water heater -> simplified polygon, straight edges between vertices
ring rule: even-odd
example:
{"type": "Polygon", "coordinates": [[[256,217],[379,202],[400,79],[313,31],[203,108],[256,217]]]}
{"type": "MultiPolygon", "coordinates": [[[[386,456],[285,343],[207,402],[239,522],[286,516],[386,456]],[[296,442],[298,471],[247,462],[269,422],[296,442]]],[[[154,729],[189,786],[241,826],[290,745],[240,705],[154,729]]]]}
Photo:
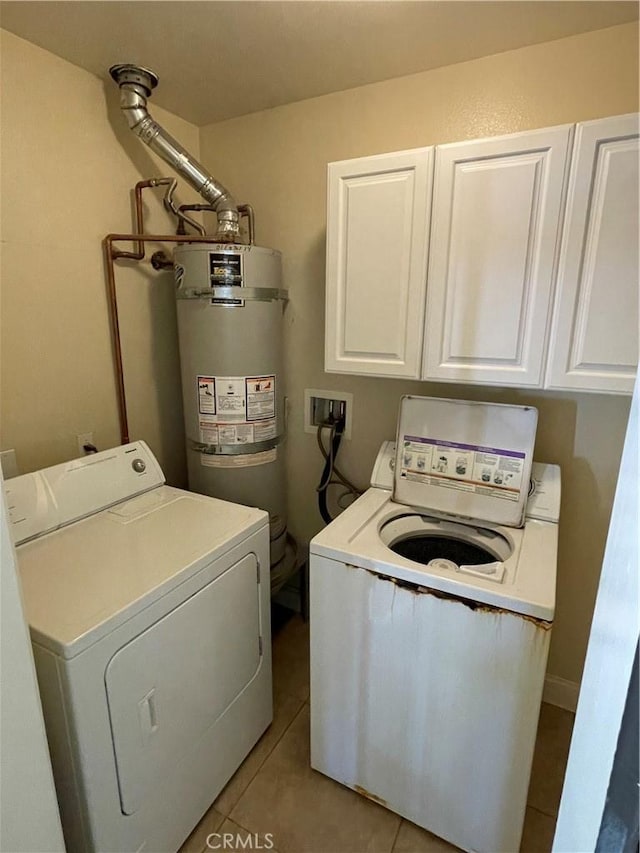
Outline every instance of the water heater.
{"type": "Polygon", "coordinates": [[[271,528],[271,564],[274,571],[285,555],[286,523],[284,461],[280,446],[284,436],[284,408],[282,355],[282,330],[285,293],[281,288],[281,256],[278,251],[253,245],[222,243],[180,245],[173,251],[189,484],[192,490],[236,502],[257,506],[269,512],[271,528]]]}
{"type": "MultiPolygon", "coordinates": [[[[176,207],[172,197],[176,182],[171,182],[163,203],[179,222],[179,234],[185,234],[185,241],[174,249],[172,265],[175,273],[178,327],[187,448],[189,488],[208,495],[268,510],[271,528],[271,578],[273,591],[296,563],[293,552],[286,554],[286,499],[283,457],[280,444],[284,436],[284,407],[282,361],[282,317],[286,294],[281,288],[281,257],[278,251],[253,245],[253,214],[250,205],[238,205],[230,192],[149,114],[146,101],[159,82],[155,72],[136,64],[127,63],[112,66],[109,73],[120,88],[120,104],[131,130],[199,192],[207,204],[176,207]],[[215,236],[205,241],[205,228],[186,214],[185,209],[215,212],[217,224],[215,236]],[[249,244],[240,243],[240,215],[249,216],[249,244]],[[201,234],[196,242],[190,242],[185,230],[186,223],[201,234]]],[[[138,231],[142,231],[142,206],[137,207],[138,231]]],[[[121,253],[120,257],[141,258],[143,254],[121,253]]],[[[168,182],[162,178],[151,185],[168,182]]]]}

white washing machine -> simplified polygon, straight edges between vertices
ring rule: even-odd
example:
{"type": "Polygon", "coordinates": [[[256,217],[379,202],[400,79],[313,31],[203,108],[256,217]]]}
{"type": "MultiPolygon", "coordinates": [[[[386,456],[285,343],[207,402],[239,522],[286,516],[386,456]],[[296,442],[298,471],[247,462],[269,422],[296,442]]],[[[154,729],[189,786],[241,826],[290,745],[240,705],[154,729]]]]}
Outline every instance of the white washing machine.
{"type": "Polygon", "coordinates": [[[272,719],[269,595],[269,522],[265,512],[168,487],[153,454],[141,441],[7,481],[6,491],[21,577],[25,611],[29,623],[66,843],[68,851],[176,851],[272,719]]]}
{"type": "Polygon", "coordinates": [[[312,541],[310,551],[311,674],[311,766],[465,850],[492,853],[519,850],[554,610],[561,471],[554,465],[531,465],[538,413],[532,408],[410,397],[401,400],[396,445],[384,444],[374,470],[372,487],[312,541]]]}

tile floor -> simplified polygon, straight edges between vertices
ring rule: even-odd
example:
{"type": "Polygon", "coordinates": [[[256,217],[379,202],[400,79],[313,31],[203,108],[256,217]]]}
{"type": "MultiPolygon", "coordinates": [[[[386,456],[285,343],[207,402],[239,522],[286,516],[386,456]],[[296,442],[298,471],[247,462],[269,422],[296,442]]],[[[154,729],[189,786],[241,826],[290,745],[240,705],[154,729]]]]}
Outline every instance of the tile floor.
{"type": "MultiPolygon", "coordinates": [[[[441,853],[457,849],[420,828],[311,769],[309,765],[309,627],[295,615],[273,634],[274,721],[182,847],[180,853],[200,853],[207,848],[207,835],[218,833],[212,841],[221,850],[273,850],[277,853],[441,853]]],[[[547,853],[551,847],[573,722],[573,713],[543,703],[534,758],[521,853],[547,853]]]]}

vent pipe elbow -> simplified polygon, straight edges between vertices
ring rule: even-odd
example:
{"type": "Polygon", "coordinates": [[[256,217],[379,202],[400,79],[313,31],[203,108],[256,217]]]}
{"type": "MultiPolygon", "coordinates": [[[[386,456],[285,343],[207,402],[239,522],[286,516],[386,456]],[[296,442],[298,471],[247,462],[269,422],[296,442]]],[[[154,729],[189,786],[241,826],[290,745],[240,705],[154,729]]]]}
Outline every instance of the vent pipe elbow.
{"type": "Polygon", "coordinates": [[[125,64],[112,66],[110,70],[111,76],[120,88],[121,95],[120,106],[132,131],[195,189],[216,212],[218,219],[217,239],[230,242],[239,239],[239,215],[236,202],[230,192],[219,182],[160,125],[150,115],[147,108],[147,100],[158,83],[158,77],[154,72],[139,66],[125,64]]]}

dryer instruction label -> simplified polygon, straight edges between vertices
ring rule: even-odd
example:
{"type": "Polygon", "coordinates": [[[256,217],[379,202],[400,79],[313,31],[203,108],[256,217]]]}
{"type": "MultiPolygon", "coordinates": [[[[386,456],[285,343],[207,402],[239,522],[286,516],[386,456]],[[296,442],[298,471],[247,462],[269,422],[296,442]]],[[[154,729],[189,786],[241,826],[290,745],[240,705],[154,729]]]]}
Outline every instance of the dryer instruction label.
{"type": "Polygon", "coordinates": [[[404,435],[400,476],[408,480],[514,501],[518,500],[525,463],[525,452],[479,446],[409,435],[404,435]]]}
{"type": "Polygon", "coordinates": [[[267,440],[276,437],[276,375],[256,376],[209,376],[197,375],[197,395],[200,441],[206,444],[250,444],[267,440]]]}

